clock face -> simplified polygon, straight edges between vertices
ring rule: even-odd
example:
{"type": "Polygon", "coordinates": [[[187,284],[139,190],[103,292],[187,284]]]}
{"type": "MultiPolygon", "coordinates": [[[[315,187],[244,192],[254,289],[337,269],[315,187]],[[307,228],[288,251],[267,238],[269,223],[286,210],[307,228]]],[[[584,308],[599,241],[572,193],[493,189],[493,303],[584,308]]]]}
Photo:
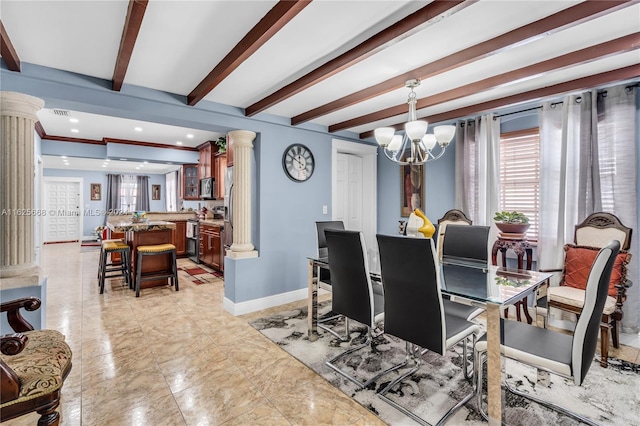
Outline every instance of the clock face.
{"type": "Polygon", "coordinates": [[[302,182],[308,180],[313,173],[315,166],[314,157],[310,150],[305,146],[301,144],[294,144],[287,147],[283,155],[283,167],[286,175],[295,182],[302,182]]]}

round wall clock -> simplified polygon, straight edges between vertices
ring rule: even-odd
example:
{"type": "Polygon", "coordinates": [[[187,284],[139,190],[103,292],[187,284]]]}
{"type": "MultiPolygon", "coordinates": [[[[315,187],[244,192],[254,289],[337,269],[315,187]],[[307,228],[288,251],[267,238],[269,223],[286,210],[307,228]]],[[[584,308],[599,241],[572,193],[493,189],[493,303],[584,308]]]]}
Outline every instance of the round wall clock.
{"type": "Polygon", "coordinates": [[[303,182],[309,179],[312,175],[315,167],[315,163],[313,155],[307,147],[301,144],[293,144],[285,149],[282,159],[282,164],[286,175],[292,180],[296,182],[303,182]]]}

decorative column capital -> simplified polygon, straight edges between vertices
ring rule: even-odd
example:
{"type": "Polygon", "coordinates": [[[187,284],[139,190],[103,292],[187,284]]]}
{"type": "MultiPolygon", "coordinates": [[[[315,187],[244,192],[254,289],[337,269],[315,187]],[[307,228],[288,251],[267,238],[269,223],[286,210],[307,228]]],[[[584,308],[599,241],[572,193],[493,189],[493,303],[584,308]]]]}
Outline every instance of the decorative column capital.
{"type": "Polygon", "coordinates": [[[38,121],[37,112],[44,107],[44,100],[32,96],[16,92],[0,91],[0,112],[2,116],[11,116],[24,118],[38,121]]]}
{"type": "Polygon", "coordinates": [[[235,130],[227,133],[233,139],[233,143],[234,149],[238,147],[244,147],[253,148],[253,140],[255,140],[256,134],[255,132],[246,130],[235,130]]]}

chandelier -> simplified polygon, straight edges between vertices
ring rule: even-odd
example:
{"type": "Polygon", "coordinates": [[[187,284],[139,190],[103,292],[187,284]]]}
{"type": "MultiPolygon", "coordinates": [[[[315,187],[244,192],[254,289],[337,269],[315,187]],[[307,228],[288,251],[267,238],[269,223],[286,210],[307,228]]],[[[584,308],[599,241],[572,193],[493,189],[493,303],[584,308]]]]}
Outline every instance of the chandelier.
{"type": "Polygon", "coordinates": [[[413,89],[420,85],[420,79],[407,80],[404,86],[411,89],[407,102],[409,106],[409,112],[408,121],[405,125],[405,135],[396,135],[394,127],[383,127],[375,129],[374,134],[377,141],[387,158],[402,165],[420,165],[430,161],[436,160],[442,156],[455,134],[456,126],[450,125],[435,126],[433,134],[426,134],[429,122],[422,120],[417,120],[416,111],[417,97],[413,89]]]}

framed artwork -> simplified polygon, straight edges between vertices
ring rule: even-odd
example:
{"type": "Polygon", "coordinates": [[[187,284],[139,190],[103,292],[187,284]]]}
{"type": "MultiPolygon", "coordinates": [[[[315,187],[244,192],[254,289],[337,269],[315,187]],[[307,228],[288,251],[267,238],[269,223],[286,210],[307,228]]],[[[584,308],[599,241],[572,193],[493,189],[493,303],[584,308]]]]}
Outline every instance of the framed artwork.
{"type": "Polygon", "coordinates": [[[100,201],[101,199],[101,184],[99,183],[91,183],[90,186],[91,201],[100,201]]]}
{"type": "Polygon", "coordinates": [[[153,185],[152,186],[152,200],[160,200],[161,198],[161,185],[159,184],[155,184],[153,185]]]}
{"type": "Polygon", "coordinates": [[[409,217],[411,213],[417,208],[424,210],[423,204],[424,200],[424,165],[400,165],[401,177],[401,217],[409,217]]]}

